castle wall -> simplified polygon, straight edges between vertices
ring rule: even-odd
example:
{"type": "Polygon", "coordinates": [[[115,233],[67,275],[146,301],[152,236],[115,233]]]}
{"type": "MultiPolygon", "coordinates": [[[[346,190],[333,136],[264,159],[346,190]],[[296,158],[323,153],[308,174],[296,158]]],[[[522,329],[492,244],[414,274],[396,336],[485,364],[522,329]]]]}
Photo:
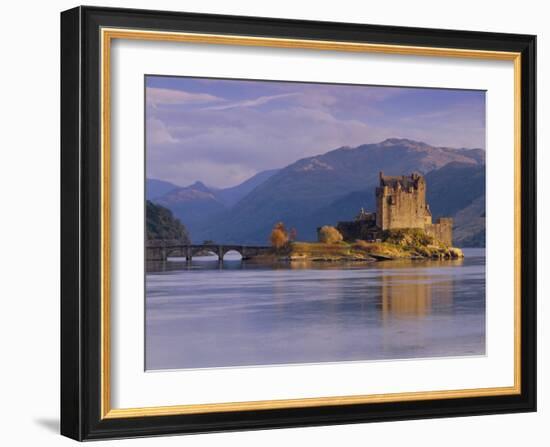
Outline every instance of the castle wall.
{"type": "MultiPolygon", "coordinates": [[[[374,240],[382,237],[380,229],[376,226],[374,221],[367,221],[363,220],[361,221],[346,221],[337,223],[336,228],[342,235],[344,240],[350,242],[357,240],[374,240]]],[[[318,234],[320,229],[318,228],[318,234]]]]}
{"type": "Polygon", "coordinates": [[[385,186],[377,188],[376,192],[377,202],[377,224],[382,230],[408,228],[424,228],[426,224],[430,224],[431,220],[427,211],[425,197],[425,186],[423,182],[419,182],[418,187],[405,189],[385,186]]]}
{"type": "Polygon", "coordinates": [[[439,218],[436,224],[426,225],[425,230],[426,233],[431,236],[452,247],[452,239],[453,235],[452,231],[453,223],[453,218],[439,218]]]}
{"type": "Polygon", "coordinates": [[[386,198],[388,189],[387,187],[381,187],[376,188],[375,192],[376,196],[376,210],[377,208],[376,217],[376,225],[381,229],[386,229],[388,224],[387,221],[387,206],[388,206],[386,198]]]}

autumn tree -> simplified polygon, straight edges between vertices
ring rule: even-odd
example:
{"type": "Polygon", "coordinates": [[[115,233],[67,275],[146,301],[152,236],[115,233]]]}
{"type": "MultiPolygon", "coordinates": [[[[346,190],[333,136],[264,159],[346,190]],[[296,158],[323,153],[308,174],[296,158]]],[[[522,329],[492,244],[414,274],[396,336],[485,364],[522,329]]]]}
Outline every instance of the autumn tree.
{"type": "Polygon", "coordinates": [[[340,242],[344,239],[342,235],[335,227],[326,225],[326,226],[321,227],[318,234],[318,238],[319,242],[331,244],[340,242]]]}
{"type": "Polygon", "coordinates": [[[270,239],[271,244],[275,249],[279,249],[286,245],[289,240],[289,236],[287,230],[282,222],[277,222],[274,226],[271,232],[270,239]]]}

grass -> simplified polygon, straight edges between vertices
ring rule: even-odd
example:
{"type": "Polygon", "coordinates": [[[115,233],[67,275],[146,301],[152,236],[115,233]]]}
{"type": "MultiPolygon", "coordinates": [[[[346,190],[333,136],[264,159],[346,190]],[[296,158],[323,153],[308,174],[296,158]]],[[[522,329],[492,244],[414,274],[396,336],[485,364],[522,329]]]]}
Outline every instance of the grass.
{"type": "Polygon", "coordinates": [[[451,247],[427,234],[423,230],[417,229],[399,229],[397,230],[389,230],[385,231],[383,237],[384,243],[399,247],[403,250],[408,252],[415,256],[431,258],[438,257],[451,258],[462,257],[463,255],[460,249],[451,247]]]}
{"type": "Polygon", "coordinates": [[[332,243],[310,242],[292,242],[290,250],[290,256],[293,258],[324,259],[328,260],[349,259],[368,259],[366,253],[356,250],[353,245],[345,242],[332,243]]]}
{"type": "Polygon", "coordinates": [[[375,255],[388,257],[393,258],[408,258],[414,255],[410,251],[400,246],[393,243],[385,242],[369,242],[361,240],[357,240],[354,244],[354,248],[357,250],[362,251],[370,255],[375,255]]]}

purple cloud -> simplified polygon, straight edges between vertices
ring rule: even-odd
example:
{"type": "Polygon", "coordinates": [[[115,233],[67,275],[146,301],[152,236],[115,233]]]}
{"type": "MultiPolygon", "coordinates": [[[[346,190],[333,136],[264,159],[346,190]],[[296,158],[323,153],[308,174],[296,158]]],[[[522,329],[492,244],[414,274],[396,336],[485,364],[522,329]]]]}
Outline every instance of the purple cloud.
{"type": "Polygon", "coordinates": [[[391,137],[409,138],[447,147],[485,147],[485,92],[478,91],[360,86],[279,82],[153,77],[147,77],[146,103],[146,142],[147,176],[185,185],[200,180],[210,185],[220,187],[231,186],[262,170],[283,167],[301,158],[316,155],[338,147],[378,142],[391,137]]]}

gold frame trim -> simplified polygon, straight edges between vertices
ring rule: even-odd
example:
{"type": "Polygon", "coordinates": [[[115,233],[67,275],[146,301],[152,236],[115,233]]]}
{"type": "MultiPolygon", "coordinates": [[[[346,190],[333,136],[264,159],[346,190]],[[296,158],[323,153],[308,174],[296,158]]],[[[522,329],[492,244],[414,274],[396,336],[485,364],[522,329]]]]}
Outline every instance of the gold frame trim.
{"type": "Polygon", "coordinates": [[[101,419],[192,414],[269,409],[302,408],[329,405],[348,405],[355,404],[491,396],[521,394],[521,261],[521,66],[521,53],[507,52],[361,43],[222,35],[152,31],[112,28],[101,28],[101,207],[101,369],[100,373],[101,393],[101,419]],[[336,396],[313,398],[272,400],[132,408],[111,408],[110,319],[110,133],[110,91],[111,43],[113,39],[146,40],[224,45],[255,46],[278,48],[308,49],[326,51],[364,52],[401,55],[446,57],[513,61],[514,65],[514,274],[515,281],[514,296],[514,385],[509,387],[484,388],[366,395],[336,396]]]}

